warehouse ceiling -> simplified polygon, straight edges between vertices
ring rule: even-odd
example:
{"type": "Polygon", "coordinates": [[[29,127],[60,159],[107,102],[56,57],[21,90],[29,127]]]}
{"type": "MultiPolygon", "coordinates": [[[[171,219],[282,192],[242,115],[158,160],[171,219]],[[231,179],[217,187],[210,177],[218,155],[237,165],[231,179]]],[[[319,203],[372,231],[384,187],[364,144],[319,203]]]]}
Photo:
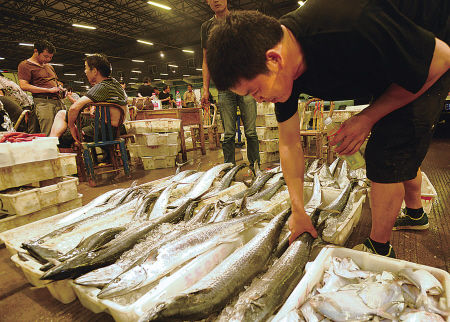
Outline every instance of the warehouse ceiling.
{"type": "MultiPolygon", "coordinates": [[[[52,42],[57,49],[52,62],[64,66],[55,66],[58,77],[75,88],[83,85],[86,81],[84,74],[84,54],[100,52],[108,56],[113,66],[113,75],[130,83],[137,83],[147,76],[164,79],[190,79],[201,74],[202,53],[200,45],[200,29],[202,22],[212,17],[213,13],[205,0],[154,0],[173,9],[167,10],[153,6],[142,0],[113,0],[109,1],[97,0],[65,0],[61,1],[45,0],[27,0],[9,1],[1,0],[0,5],[0,58],[0,69],[16,70],[19,62],[30,57],[34,49],[18,43],[32,43],[39,39],[46,39],[52,42]],[[76,28],[72,24],[95,26],[95,30],[76,28]],[[138,39],[153,43],[149,45],[137,42],[138,39]],[[184,52],[182,50],[194,51],[194,53],[184,52]],[[132,62],[138,59],[145,62],[132,62]],[[179,66],[170,68],[169,64],[179,66]]],[[[232,10],[257,10],[277,18],[299,6],[296,0],[228,0],[228,7],[232,10]]]]}

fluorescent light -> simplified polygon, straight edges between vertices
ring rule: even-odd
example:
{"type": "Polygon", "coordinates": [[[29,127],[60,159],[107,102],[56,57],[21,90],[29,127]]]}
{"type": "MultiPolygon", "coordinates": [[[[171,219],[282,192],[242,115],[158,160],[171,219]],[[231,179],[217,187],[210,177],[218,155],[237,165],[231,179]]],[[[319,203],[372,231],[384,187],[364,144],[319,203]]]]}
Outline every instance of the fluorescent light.
{"type": "Polygon", "coordinates": [[[19,43],[19,45],[24,46],[29,46],[33,47],[34,45],[35,44],[25,43],[19,43]]]}
{"type": "Polygon", "coordinates": [[[305,1],[298,1],[298,3],[300,6],[300,7],[304,5],[305,3],[305,1]]]}
{"type": "Polygon", "coordinates": [[[76,76],[76,74],[74,73],[64,73],[64,75],[69,76],[76,76]]]}
{"type": "Polygon", "coordinates": [[[83,55],[90,56],[95,55],[91,53],[86,53],[83,55]]]}
{"type": "Polygon", "coordinates": [[[80,28],[95,30],[97,28],[95,27],[86,25],[78,24],[72,24],[72,26],[80,28]]]}
{"type": "Polygon", "coordinates": [[[149,45],[153,45],[153,43],[147,41],[141,40],[137,40],[137,42],[149,45]]]}
{"type": "Polygon", "coordinates": [[[192,76],[190,75],[186,75],[188,74],[182,76],[187,77],[192,76]]]}
{"type": "Polygon", "coordinates": [[[164,58],[163,57],[165,56],[164,53],[161,52],[160,55],[160,57],[164,58]]]}
{"type": "Polygon", "coordinates": [[[179,66],[172,64],[168,64],[168,66],[176,68],[180,67],[179,66]]]}
{"type": "Polygon", "coordinates": [[[0,57],[0,60],[4,60],[5,58],[4,57],[0,57]]]}
{"type": "Polygon", "coordinates": [[[138,80],[138,78],[131,77],[128,79],[138,80]]]}
{"type": "Polygon", "coordinates": [[[196,68],[197,71],[202,71],[202,68],[196,68]]]}
{"type": "Polygon", "coordinates": [[[172,70],[172,73],[176,73],[176,71],[174,70],[172,70]]]}
{"type": "Polygon", "coordinates": [[[132,59],[132,62],[143,63],[146,61],[142,60],[132,59]]]}
{"type": "Polygon", "coordinates": [[[127,84],[132,85],[137,84],[134,82],[131,82],[127,84]]]}
{"type": "Polygon", "coordinates": [[[194,51],[192,50],[188,50],[184,49],[181,51],[188,53],[194,53],[194,51]]]}
{"type": "Polygon", "coordinates": [[[57,63],[49,63],[50,65],[57,66],[65,66],[63,64],[57,63]]]}
{"type": "Polygon", "coordinates": [[[137,70],[133,70],[130,72],[135,73],[143,73],[141,71],[137,70]]]}
{"type": "Polygon", "coordinates": [[[168,76],[168,74],[166,73],[160,73],[160,75],[168,76]]]}
{"type": "Polygon", "coordinates": [[[152,1],[148,1],[147,3],[154,6],[162,8],[167,10],[171,10],[172,8],[162,4],[152,1]]]}
{"type": "Polygon", "coordinates": [[[82,81],[74,81],[74,83],[80,83],[84,84],[84,82],[82,81]]]}
{"type": "Polygon", "coordinates": [[[162,80],[159,78],[154,78],[155,82],[156,81],[162,80]]]}

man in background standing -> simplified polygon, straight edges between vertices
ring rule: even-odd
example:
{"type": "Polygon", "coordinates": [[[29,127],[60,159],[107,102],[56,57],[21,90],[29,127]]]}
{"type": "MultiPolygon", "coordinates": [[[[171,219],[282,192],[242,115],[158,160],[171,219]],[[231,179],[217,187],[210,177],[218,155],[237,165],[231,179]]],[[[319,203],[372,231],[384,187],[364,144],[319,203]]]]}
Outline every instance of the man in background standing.
{"type": "Polygon", "coordinates": [[[138,96],[141,97],[151,97],[153,92],[153,87],[152,87],[150,78],[146,77],[148,78],[144,78],[144,84],[140,85],[138,89],[138,96]]]}
{"type": "MultiPolygon", "coordinates": [[[[228,162],[235,163],[235,144],[237,111],[237,106],[239,106],[245,134],[247,141],[247,156],[250,163],[250,167],[253,167],[254,162],[260,162],[258,137],[256,131],[256,102],[250,95],[242,96],[236,94],[228,90],[218,90],[218,107],[224,127],[224,140],[222,145],[224,157],[224,162],[228,162]]],[[[203,62],[202,66],[203,84],[203,92],[201,101],[202,105],[209,103],[209,91],[210,75],[206,61],[207,49],[207,39],[210,31],[214,24],[222,20],[230,13],[227,7],[227,0],[207,0],[208,4],[215,14],[212,18],[202,24],[201,29],[201,43],[203,51],[203,62]]]]}
{"type": "Polygon", "coordinates": [[[18,67],[19,84],[22,90],[31,92],[34,100],[36,114],[40,127],[40,131],[48,136],[50,133],[54,118],[57,112],[65,108],[61,98],[64,89],[58,85],[57,76],[55,70],[49,63],[52,59],[56,51],[52,43],[45,40],[40,40],[35,43],[32,57],[21,62],[18,67]]]}
{"type": "Polygon", "coordinates": [[[197,100],[194,92],[192,86],[192,84],[188,84],[187,87],[188,90],[184,93],[183,98],[184,103],[184,107],[191,108],[196,107],[197,103],[197,100]]]}

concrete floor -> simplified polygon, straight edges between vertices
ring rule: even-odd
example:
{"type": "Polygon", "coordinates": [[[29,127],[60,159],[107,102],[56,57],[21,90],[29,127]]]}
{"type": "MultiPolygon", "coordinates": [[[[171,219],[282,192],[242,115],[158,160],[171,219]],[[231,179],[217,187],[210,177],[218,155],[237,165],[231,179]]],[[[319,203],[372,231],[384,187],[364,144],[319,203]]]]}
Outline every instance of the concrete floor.
{"type": "MultiPolygon", "coordinates": [[[[392,241],[396,251],[398,258],[440,268],[448,271],[450,267],[449,258],[450,253],[448,216],[450,212],[450,139],[440,139],[434,141],[421,169],[427,174],[438,193],[438,197],[435,201],[430,216],[430,229],[422,232],[407,232],[403,231],[393,232],[392,241]]],[[[45,288],[41,289],[34,288],[29,284],[20,270],[13,265],[6,250],[3,246],[0,250],[0,321],[113,321],[112,317],[105,313],[95,314],[85,308],[77,301],[65,305],[55,300],[45,288]]],[[[85,183],[79,184],[79,192],[83,194],[83,205],[97,196],[113,188],[129,186],[134,179],[139,184],[174,174],[175,168],[148,171],[134,170],[131,180],[125,180],[108,185],[92,188],[85,183]]],[[[189,158],[193,160],[192,164],[187,165],[182,169],[196,169],[205,170],[218,163],[222,162],[223,158],[221,151],[207,151],[206,157],[197,152],[189,158]]],[[[350,237],[347,245],[351,247],[364,239],[370,231],[370,211],[367,201],[363,208],[361,220],[350,237]]],[[[273,164],[263,165],[263,168],[273,166],[273,164]]]]}

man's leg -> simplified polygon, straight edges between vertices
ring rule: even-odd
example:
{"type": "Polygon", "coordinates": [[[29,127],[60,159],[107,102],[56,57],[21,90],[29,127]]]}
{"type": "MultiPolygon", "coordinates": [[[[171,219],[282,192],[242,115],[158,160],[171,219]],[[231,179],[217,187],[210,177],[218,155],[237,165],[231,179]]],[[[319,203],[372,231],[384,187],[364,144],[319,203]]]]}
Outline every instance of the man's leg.
{"type": "Polygon", "coordinates": [[[421,198],[421,191],[422,177],[420,169],[419,168],[416,178],[413,179],[408,181],[403,182],[405,193],[405,198],[404,196],[405,203],[407,208],[416,209],[418,209],[422,207],[421,198]]]}
{"type": "Polygon", "coordinates": [[[249,162],[251,166],[256,162],[260,163],[259,147],[259,143],[256,130],[256,121],[257,109],[256,102],[253,97],[249,96],[238,96],[238,102],[241,113],[241,117],[243,121],[244,129],[245,134],[247,142],[247,155],[249,162]]]}
{"type": "Polygon", "coordinates": [[[41,132],[49,136],[52,126],[54,118],[56,113],[55,111],[57,104],[57,100],[43,99],[39,99],[35,99],[36,114],[38,119],[41,132]]]}
{"type": "Polygon", "coordinates": [[[56,115],[52,126],[51,131],[49,136],[52,137],[59,137],[64,133],[67,128],[66,115],[67,111],[63,110],[59,110],[56,115]]]}
{"type": "Polygon", "coordinates": [[[236,95],[230,91],[219,91],[218,96],[218,106],[223,124],[224,128],[224,138],[222,146],[224,157],[224,163],[235,163],[235,141],[236,131],[237,107],[238,101],[237,103],[236,95]]]}

